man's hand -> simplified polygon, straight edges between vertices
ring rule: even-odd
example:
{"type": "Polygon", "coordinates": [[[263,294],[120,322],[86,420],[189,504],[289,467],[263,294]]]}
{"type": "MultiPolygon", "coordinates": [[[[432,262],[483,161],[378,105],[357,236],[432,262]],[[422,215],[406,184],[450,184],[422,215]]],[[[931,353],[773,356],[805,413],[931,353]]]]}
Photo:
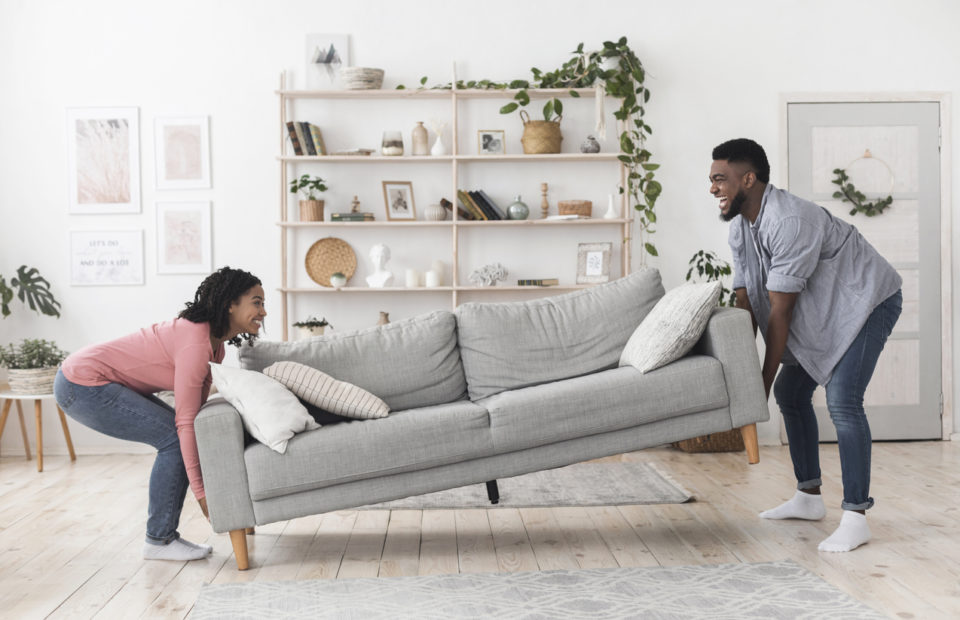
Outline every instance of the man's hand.
{"type": "Polygon", "coordinates": [[[766,350],[762,373],[765,391],[768,398],[786,347],[793,310],[799,293],[771,292],[769,294],[771,308],[766,337],[766,350]]]}
{"type": "Polygon", "coordinates": [[[198,500],[199,505],[204,516],[209,522],[209,517],[206,499],[205,497],[198,500]]]}

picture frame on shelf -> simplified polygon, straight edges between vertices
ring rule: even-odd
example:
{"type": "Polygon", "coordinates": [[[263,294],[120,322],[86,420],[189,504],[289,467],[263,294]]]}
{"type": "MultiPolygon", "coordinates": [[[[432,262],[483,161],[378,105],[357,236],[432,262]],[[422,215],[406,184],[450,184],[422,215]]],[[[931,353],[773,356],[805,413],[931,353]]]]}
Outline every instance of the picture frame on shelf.
{"type": "Polygon", "coordinates": [[[141,213],[138,107],[98,107],[94,108],[66,108],[68,156],[69,213],[74,214],[102,214],[141,213]]]}
{"type": "Polygon", "coordinates": [[[612,252],[612,242],[600,242],[596,243],[580,243],[578,247],[577,275],[576,284],[591,284],[608,282],[610,278],[610,256],[612,252]]]}
{"type": "Polygon", "coordinates": [[[209,201],[194,201],[190,202],[156,202],[157,224],[157,274],[208,274],[212,271],[211,230],[211,205],[209,201]]]}
{"type": "Polygon", "coordinates": [[[136,230],[121,230],[101,231],[75,230],[70,232],[71,286],[105,286],[144,285],[143,230],[136,230]]]}
{"type": "Polygon", "coordinates": [[[408,181],[383,181],[382,184],[385,203],[385,207],[387,219],[391,221],[412,221],[417,219],[416,215],[413,191],[412,182],[408,181]]]}
{"type": "Polygon", "coordinates": [[[181,189],[207,189],[211,187],[209,130],[209,116],[190,116],[188,117],[156,117],[155,122],[155,154],[156,182],[158,190],[181,189]]]}
{"type": "Polygon", "coordinates": [[[319,90],[334,89],[338,84],[340,67],[350,66],[349,47],[349,34],[333,34],[311,33],[306,35],[306,56],[305,60],[306,88],[310,90],[319,90]]]}
{"type": "Polygon", "coordinates": [[[478,130],[478,155],[505,155],[505,130],[478,130]]]}

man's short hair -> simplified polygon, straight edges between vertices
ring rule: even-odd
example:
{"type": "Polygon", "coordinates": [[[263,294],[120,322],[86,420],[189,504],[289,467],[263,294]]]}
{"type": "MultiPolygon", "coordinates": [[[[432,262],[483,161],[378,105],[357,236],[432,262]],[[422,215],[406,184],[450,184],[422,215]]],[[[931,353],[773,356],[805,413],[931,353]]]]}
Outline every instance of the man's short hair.
{"type": "Polygon", "coordinates": [[[724,160],[732,163],[737,162],[745,162],[753,167],[758,180],[764,183],[769,183],[770,167],[764,150],[759,144],[752,140],[744,138],[740,138],[727,141],[714,148],[712,152],[712,160],[724,160]]]}

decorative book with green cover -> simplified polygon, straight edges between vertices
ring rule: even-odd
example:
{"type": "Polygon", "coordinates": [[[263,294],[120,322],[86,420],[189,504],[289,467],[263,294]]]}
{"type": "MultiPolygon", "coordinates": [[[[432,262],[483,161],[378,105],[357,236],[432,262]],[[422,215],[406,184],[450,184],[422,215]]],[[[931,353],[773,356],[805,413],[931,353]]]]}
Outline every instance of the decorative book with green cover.
{"type": "Polygon", "coordinates": [[[518,286],[554,286],[559,284],[559,280],[555,278],[548,278],[544,279],[518,279],[518,286]]]}

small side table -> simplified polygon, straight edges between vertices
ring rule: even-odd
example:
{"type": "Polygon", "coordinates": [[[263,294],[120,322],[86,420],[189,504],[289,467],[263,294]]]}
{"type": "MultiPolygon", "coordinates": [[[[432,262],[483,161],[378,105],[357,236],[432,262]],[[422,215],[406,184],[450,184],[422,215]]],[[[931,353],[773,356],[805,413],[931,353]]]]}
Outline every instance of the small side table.
{"type": "MultiPolygon", "coordinates": [[[[54,398],[52,394],[25,394],[13,393],[10,389],[8,384],[1,384],[0,389],[0,399],[5,399],[0,416],[0,438],[2,438],[3,431],[12,405],[16,402],[24,447],[27,460],[31,460],[31,456],[27,434],[25,428],[24,417],[20,400],[33,400],[35,407],[37,446],[37,466],[38,472],[43,472],[43,458],[41,402],[43,399],[54,398]]],[[[76,457],[65,415],[59,406],[55,403],[70,456],[71,461],[75,461],[76,457]]]]}

